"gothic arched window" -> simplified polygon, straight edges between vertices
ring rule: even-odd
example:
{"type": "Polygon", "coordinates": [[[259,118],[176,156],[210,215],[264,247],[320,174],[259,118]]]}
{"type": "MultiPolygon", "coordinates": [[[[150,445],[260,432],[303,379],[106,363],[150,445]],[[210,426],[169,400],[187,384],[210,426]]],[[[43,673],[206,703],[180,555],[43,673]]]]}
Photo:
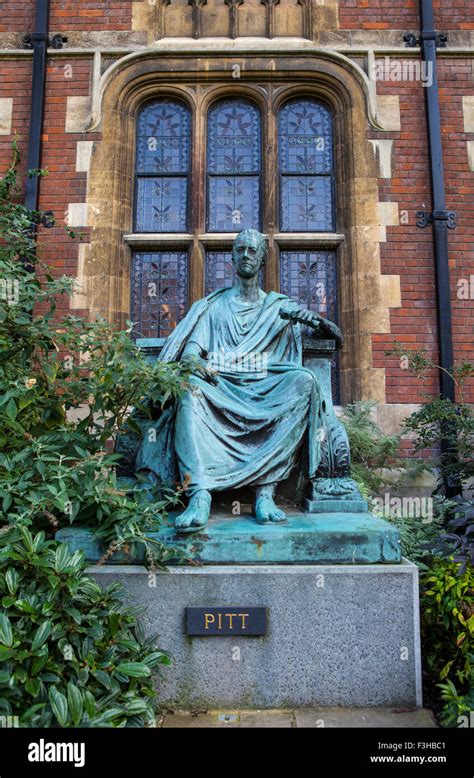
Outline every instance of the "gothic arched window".
{"type": "MultiPolygon", "coordinates": [[[[217,288],[232,285],[234,275],[230,251],[235,234],[249,227],[259,229],[269,237],[269,258],[261,280],[264,288],[278,290],[334,321],[338,322],[336,248],[344,236],[336,234],[334,150],[332,113],[324,103],[310,96],[293,97],[276,105],[269,103],[267,113],[259,102],[240,95],[206,101],[204,109],[196,108],[196,126],[191,134],[191,111],[184,103],[169,97],[146,104],[138,116],[137,131],[135,229],[129,241],[134,250],[132,262],[132,316],[137,337],[156,338],[166,336],[185,313],[191,302],[217,288]],[[194,159],[191,177],[191,155],[194,159]]],[[[339,393],[333,383],[334,398],[339,393]]]]}

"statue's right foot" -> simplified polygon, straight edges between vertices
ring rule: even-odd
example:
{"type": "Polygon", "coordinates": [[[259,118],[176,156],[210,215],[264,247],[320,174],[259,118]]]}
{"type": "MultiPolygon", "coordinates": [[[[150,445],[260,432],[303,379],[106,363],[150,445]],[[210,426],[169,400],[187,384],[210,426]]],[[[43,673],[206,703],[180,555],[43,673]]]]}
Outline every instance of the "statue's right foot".
{"type": "Polygon", "coordinates": [[[211,494],[205,490],[201,490],[192,495],[190,499],[187,508],[175,519],[175,528],[177,532],[184,533],[189,533],[198,531],[207,525],[209,519],[211,503],[211,494]]]}

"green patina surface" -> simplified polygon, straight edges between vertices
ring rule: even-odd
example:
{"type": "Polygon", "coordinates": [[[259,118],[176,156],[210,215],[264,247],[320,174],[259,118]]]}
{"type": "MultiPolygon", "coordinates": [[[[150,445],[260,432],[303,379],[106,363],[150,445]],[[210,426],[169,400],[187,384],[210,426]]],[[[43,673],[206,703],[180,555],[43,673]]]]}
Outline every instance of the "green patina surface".
{"type": "MultiPolygon", "coordinates": [[[[168,523],[153,532],[148,532],[149,537],[177,546],[193,559],[193,563],[226,565],[245,564],[370,564],[397,563],[401,561],[401,550],[399,533],[395,527],[367,512],[331,513],[314,514],[288,511],[288,523],[280,525],[274,524],[260,525],[248,514],[235,517],[223,512],[214,513],[204,531],[186,536],[178,534],[173,526],[174,516],[170,515],[168,523]]],[[[97,562],[105,551],[91,529],[71,526],[56,533],[56,539],[67,544],[71,550],[83,550],[88,561],[97,562]]],[[[136,564],[143,561],[143,549],[131,547],[129,556],[117,553],[108,562],[114,564],[136,564]]]]}

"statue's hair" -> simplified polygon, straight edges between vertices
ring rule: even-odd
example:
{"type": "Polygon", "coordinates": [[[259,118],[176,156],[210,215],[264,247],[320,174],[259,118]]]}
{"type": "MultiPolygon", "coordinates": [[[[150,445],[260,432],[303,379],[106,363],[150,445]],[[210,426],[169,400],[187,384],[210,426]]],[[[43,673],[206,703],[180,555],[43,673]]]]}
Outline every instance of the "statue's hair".
{"type": "Polygon", "coordinates": [[[267,261],[268,251],[268,244],[266,239],[262,233],[257,230],[252,228],[248,228],[240,232],[236,237],[234,244],[240,237],[246,236],[254,238],[256,237],[258,241],[258,246],[262,254],[262,268],[267,261]]]}

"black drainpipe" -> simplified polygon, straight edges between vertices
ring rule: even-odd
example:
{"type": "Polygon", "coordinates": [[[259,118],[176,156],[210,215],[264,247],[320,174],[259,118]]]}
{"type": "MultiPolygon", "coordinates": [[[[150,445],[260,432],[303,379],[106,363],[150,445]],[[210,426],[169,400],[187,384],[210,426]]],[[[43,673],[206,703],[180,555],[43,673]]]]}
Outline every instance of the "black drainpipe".
{"type": "MultiPolygon", "coordinates": [[[[408,46],[420,45],[425,85],[427,122],[433,209],[432,213],[419,212],[417,225],[422,228],[432,224],[434,251],[439,361],[439,378],[440,396],[455,402],[455,383],[447,371],[452,371],[454,362],[453,353],[448,240],[448,229],[456,228],[456,213],[446,210],[446,202],[444,178],[436,50],[437,46],[445,47],[447,39],[445,34],[435,32],[432,0],[420,0],[420,17],[421,35],[418,40],[413,34],[406,35],[405,40],[408,46]]],[[[455,433],[449,424],[442,429],[441,454],[450,458],[452,463],[455,454],[455,433]]],[[[443,477],[446,496],[453,496],[461,492],[461,486],[458,478],[444,472],[443,477]]]]}
{"type": "MultiPolygon", "coordinates": [[[[32,83],[27,169],[36,170],[40,168],[41,154],[41,138],[43,127],[44,103],[49,17],[49,0],[36,0],[36,16],[35,33],[24,37],[24,45],[33,48],[33,60],[32,83]]],[[[25,206],[32,210],[38,210],[39,190],[39,176],[27,177],[26,185],[25,206]]]]}
{"type": "MultiPolygon", "coordinates": [[[[48,45],[54,48],[61,48],[66,39],[61,34],[56,35],[50,40],[48,36],[49,30],[49,0],[36,0],[36,13],[35,30],[32,34],[24,35],[23,44],[25,48],[33,49],[33,60],[31,102],[28,144],[27,170],[38,170],[41,165],[41,138],[43,130],[44,104],[48,45]]],[[[38,211],[40,177],[35,175],[26,179],[25,205],[29,210],[38,211]]],[[[53,226],[52,212],[45,212],[40,214],[38,222],[47,227],[53,226]]],[[[32,228],[33,237],[36,237],[37,223],[33,223],[32,228]]],[[[28,269],[32,272],[34,268],[30,266],[28,269]]]]}

